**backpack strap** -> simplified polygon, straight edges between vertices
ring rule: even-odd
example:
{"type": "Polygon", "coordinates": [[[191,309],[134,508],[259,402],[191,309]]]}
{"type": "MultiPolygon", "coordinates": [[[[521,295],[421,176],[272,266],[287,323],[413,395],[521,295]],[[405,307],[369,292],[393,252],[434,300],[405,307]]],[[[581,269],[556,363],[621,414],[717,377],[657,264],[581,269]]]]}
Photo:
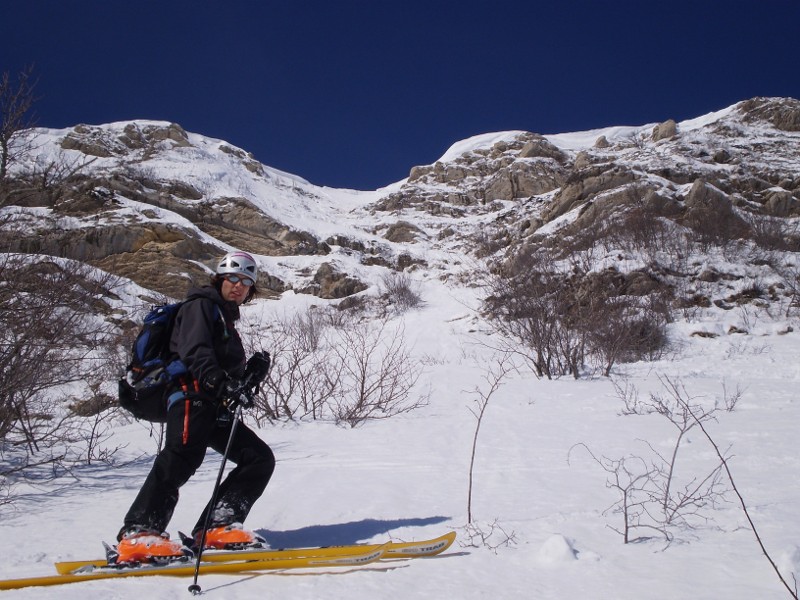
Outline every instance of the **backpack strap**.
{"type": "MultiPolygon", "coordinates": [[[[171,379],[179,385],[179,389],[176,390],[167,397],[167,411],[177,402],[188,397],[190,393],[195,392],[196,393],[200,392],[200,384],[198,380],[191,375],[186,367],[179,357],[173,354],[174,358],[167,364],[166,369],[169,373],[170,367],[174,367],[171,379]]],[[[223,341],[230,338],[228,327],[221,305],[212,299],[202,295],[191,295],[179,304],[182,306],[190,301],[204,298],[211,301],[214,321],[218,320],[222,323],[223,333],[223,341]]]]}
{"type": "Polygon", "coordinates": [[[215,303],[214,308],[217,313],[219,319],[222,323],[223,327],[223,341],[227,341],[231,337],[229,332],[228,325],[223,312],[220,307],[220,306],[215,303]]]}

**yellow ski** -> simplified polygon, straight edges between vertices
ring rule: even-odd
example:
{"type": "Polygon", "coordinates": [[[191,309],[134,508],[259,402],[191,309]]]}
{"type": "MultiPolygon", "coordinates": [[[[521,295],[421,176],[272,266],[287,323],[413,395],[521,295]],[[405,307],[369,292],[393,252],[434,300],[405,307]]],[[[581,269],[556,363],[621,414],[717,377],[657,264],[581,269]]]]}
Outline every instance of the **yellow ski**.
{"type": "MultiPolygon", "coordinates": [[[[339,546],[270,550],[271,549],[260,549],[229,551],[204,551],[203,562],[216,563],[233,561],[274,560],[304,558],[326,558],[373,551],[381,547],[385,547],[384,559],[395,559],[431,556],[441,553],[451,546],[456,537],[456,532],[450,532],[442,536],[427,540],[412,542],[389,542],[383,545],[375,544],[360,544],[339,546]]],[[[54,563],[59,574],[69,574],[86,567],[105,567],[109,563],[104,559],[77,561],[66,561],[54,563]]]]}
{"type": "MultiPolygon", "coordinates": [[[[232,560],[228,562],[201,562],[199,574],[212,574],[305,568],[361,566],[380,560],[386,550],[386,545],[375,547],[371,546],[366,550],[331,556],[315,557],[299,557],[253,560],[232,560]]],[[[187,562],[160,566],[143,566],[136,568],[116,568],[105,566],[85,565],[73,573],[16,579],[0,580],[0,590],[18,589],[26,587],[59,585],[91,580],[162,575],[180,577],[194,576],[195,570],[194,564],[187,562]]]]}

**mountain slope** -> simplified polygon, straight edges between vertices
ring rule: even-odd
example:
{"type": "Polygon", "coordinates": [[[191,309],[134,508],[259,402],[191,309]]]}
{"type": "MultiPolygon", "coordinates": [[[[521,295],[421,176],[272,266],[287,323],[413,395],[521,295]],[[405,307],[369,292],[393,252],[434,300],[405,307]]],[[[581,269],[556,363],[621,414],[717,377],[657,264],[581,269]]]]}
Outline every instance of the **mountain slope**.
{"type": "MultiPolygon", "coordinates": [[[[241,330],[285,360],[278,323],[320,305],[347,305],[339,295],[378,296],[382,276],[401,268],[417,284],[423,303],[401,315],[388,311],[384,340],[403,330],[429,403],[411,412],[350,429],[300,416],[293,421],[248,420],[277,452],[276,477],[247,520],[275,547],[425,538],[456,528],[460,545],[442,559],[341,573],[202,578],[203,588],[255,599],[268,593],[296,598],[427,598],[434,592],[458,598],[718,599],[785,598],[786,594],[759,549],[727,480],[710,476],[715,488],[662,531],[650,521],[673,448],[678,451],[673,489],[678,497],[695,489],[717,465],[715,452],[697,428],[682,433],[674,392],[713,416],[706,426],[724,451],[769,552],[789,581],[800,569],[796,508],[800,495],[800,463],[796,451],[797,395],[797,219],[798,181],[796,100],[759,98],[692,121],[548,136],[504,131],[457,142],[436,164],[417,167],[406,180],[377,191],[329,190],[257,164],[245,152],[164,123],[128,123],[40,132],[41,153],[16,174],[10,201],[3,206],[3,245],[66,255],[128,275],[145,287],[122,283],[115,298],[93,287],[76,285],[76,294],[129,311],[147,303],[154,290],[180,295],[191,276],[206,275],[211,258],[235,242],[256,253],[277,298],[245,306],[241,330]],[[639,300],[663,292],[674,318],[666,327],[669,349],[652,360],[618,363],[609,378],[587,369],[580,380],[539,378],[521,365],[502,374],[497,336],[479,310],[487,292],[474,279],[482,271],[505,273],[526,255],[545,257],[538,265],[574,288],[581,301],[607,292],[639,300]],[[467,485],[473,473],[473,528],[467,528],[467,485]],[[489,400],[479,431],[475,415],[481,398],[489,400]],[[624,514],[627,499],[646,511],[624,514]],[[632,542],[622,543],[627,516],[632,542]]],[[[0,479],[0,493],[14,480],[14,504],[1,504],[2,577],[53,573],[52,562],[91,556],[118,531],[120,517],[146,475],[158,443],[157,431],[117,415],[92,415],[84,425],[98,435],[76,462],[66,478],[49,479],[48,467],[0,479]]],[[[155,578],[147,582],[82,584],[59,592],[67,599],[91,595],[186,597],[186,582],[155,578]]],[[[210,496],[220,460],[214,454],[185,487],[170,528],[174,532],[192,524],[210,496]]],[[[69,407],[84,390],[66,385],[54,390],[48,406],[69,407]]],[[[17,297],[3,297],[4,314],[31,306],[27,287],[17,297]]],[[[14,322],[23,333],[43,318],[38,311],[14,322]]],[[[52,598],[52,590],[20,591],[27,598],[52,598]]],[[[19,448],[4,448],[4,457],[15,458],[19,448]]],[[[96,374],[113,388],[113,375],[96,374]]]]}
{"type": "MultiPolygon", "coordinates": [[[[580,230],[602,221],[620,204],[645,203],[677,220],[692,212],[691,205],[717,200],[723,208],[786,219],[798,215],[800,199],[798,101],[790,99],[753,99],[690,121],[545,136],[524,132],[490,133],[457,143],[435,164],[413,168],[408,179],[376,191],[335,190],[312,185],[300,178],[262,165],[246,152],[221,141],[186,132],[177,125],[157,122],[133,122],[33,131],[39,151],[32,159],[19,165],[4,213],[13,215],[3,226],[2,243],[8,250],[52,254],[89,262],[163,293],[178,296],[211,258],[235,246],[261,256],[269,276],[265,287],[276,294],[291,289],[321,293],[312,276],[324,262],[369,285],[377,280],[370,267],[398,269],[425,263],[446,273],[463,269],[453,265],[461,256],[524,244],[542,230],[545,234],[573,221],[580,230]],[[491,242],[491,248],[480,248],[475,241],[491,242]]],[[[341,297],[355,288],[321,292],[329,297],[341,297]]]]}

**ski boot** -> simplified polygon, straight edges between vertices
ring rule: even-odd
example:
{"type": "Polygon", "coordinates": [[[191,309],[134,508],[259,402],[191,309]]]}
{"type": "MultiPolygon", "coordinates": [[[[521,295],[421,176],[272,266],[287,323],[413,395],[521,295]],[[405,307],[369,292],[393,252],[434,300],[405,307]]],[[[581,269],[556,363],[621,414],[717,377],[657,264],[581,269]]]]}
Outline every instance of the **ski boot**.
{"type": "MultiPolygon", "coordinates": [[[[243,529],[242,523],[233,523],[231,524],[215,527],[207,530],[204,543],[204,549],[216,549],[233,550],[251,548],[267,548],[266,540],[254,532],[243,529]]],[[[195,544],[199,547],[202,535],[202,531],[195,534],[194,539],[195,544]]]]}
{"type": "Polygon", "coordinates": [[[192,551],[181,543],[170,540],[169,534],[151,530],[133,529],[124,533],[116,547],[108,551],[108,564],[123,565],[135,565],[144,563],[163,564],[178,561],[186,561],[194,555],[192,551]]]}

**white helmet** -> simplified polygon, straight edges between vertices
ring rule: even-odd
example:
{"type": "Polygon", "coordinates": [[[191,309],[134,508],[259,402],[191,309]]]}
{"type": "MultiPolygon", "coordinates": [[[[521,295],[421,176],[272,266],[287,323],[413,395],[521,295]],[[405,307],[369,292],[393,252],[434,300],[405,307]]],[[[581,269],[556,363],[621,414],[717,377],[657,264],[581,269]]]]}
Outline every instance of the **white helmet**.
{"type": "Polygon", "coordinates": [[[232,274],[241,275],[252,279],[254,283],[257,281],[257,268],[256,263],[252,256],[245,252],[237,251],[226,254],[219,262],[216,269],[216,274],[221,275],[232,274]]]}

